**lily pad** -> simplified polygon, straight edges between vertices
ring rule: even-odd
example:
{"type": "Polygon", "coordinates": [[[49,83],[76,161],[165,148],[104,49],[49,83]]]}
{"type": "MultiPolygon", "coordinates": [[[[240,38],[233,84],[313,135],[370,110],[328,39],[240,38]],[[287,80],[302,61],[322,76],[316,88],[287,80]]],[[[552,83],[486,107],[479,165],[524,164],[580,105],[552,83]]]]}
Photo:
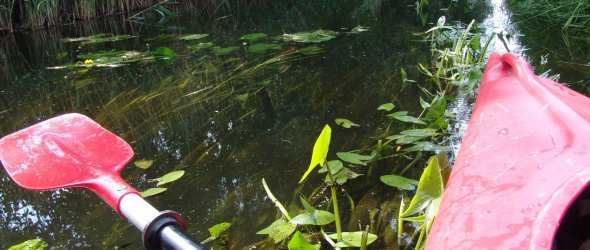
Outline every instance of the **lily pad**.
{"type": "Polygon", "coordinates": [[[167,174],[159,178],[159,181],[156,186],[160,186],[177,180],[181,178],[185,173],[185,171],[183,170],[177,170],[179,171],[174,171],[167,174]]]}
{"type": "Polygon", "coordinates": [[[268,35],[263,33],[249,33],[251,34],[247,34],[240,37],[240,40],[255,41],[264,38],[268,37],[268,35]]]}
{"type": "Polygon", "coordinates": [[[213,50],[216,55],[227,55],[240,49],[240,47],[236,46],[232,46],[228,47],[213,47],[213,50]]]}
{"type": "Polygon", "coordinates": [[[261,43],[257,43],[259,44],[254,44],[248,47],[248,52],[255,53],[264,53],[268,50],[280,50],[283,48],[279,45],[277,44],[261,43]]]}
{"type": "Polygon", "coordinates": [[[301,43],[318,43],[327,41],[332,39],[339,35],[339,32],[327,30],[320,30],[313,31],[309,32],[301,32],[290,34],[284,34],[283,37],[284,41],[291,41],[301,43]]]}
{"type": "Polygon", "coordinates": [[[187,35],[184,35],[179,37],[178,40],[196,40],[204,38],[209,36],[209,34],[191,34],[187,35]]]}
{"type": "Polygon", "coordinates": [[[165,192],[168,189],[166,188],[150,188],[142,192],[141,193],[141,194],[144,198],[152,196],[165,192]]]}

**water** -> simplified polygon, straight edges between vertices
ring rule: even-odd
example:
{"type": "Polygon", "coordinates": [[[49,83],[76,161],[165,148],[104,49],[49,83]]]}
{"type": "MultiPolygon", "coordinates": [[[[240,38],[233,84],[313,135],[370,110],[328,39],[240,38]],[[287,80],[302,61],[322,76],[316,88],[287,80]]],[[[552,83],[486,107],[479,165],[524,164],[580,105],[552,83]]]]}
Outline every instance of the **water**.
{"type": "MultiPolygon", "coordinates": [[[[276,210],[262,188],[261,179],[265,178],[276,197],[290,208],[299,204],[298,195],[309,195],[321,180],[314,177],[300,188],[296,183],[308,166],[313,142],[325,124],[330,124],[334,130],[330,158],[335,152],[352,150],[373,144],[370,138],[385,119],[376,109],[382,103],[393,101],[400,104],[399,110],[417,110],[420,91],[413,85],[402,85],[399,70],[402,66],[413,80],[422,80],[414,65],[430,61],[428,46],[417,42],[412,34],[426,29],[417,19],[413,8],[396,1],[351,1],[344,3],[301,3],[297,5],[274,4],[242,16],[224,16],[212,21],[195,19],[193,15],[183,14],[161,27],[149,22],[142,24],[113,20],[80,23],[47,30],[2,36],[0,100],[0,135],[6,135],[26,126],[62,113],[77,112],[88,115],[129,142],[135,151],[135,159],[154,160],[154,165],[146,171],[130,165],[121,173],[124,179],[141,191],[155,185],[151,180],[174,170],[186,170],[186,176],[167,185],[168,191],[159,196],[151,197],[147,200],[161,210],[170,209],[181,213],[189,223],[189,233],[202,241],[208,236],[207,228],[223,221],[232,223],[231,248],[240,248],[266,239],[253,233],[276,220],[276,210]],[[144,53],[156,51],[158,47],[168,47],[178,55],[173,59],[159,59],[153,62],[137,62],[116,68],[82,67],[58,70],[45,68],[76,62],[84,64],[78,56],[93,52],[115,50],[136,51],[144,53]],[[275,41],[274,37],[284,34],[317,29],[326,29],[342,32],[337,38],[317,45],[321,51],[305,54],[294,52],[313,45],[275,41]],[[256,32],[268,34],[267,42],[281,45],[281,50],[264,53],[249,53],[240,36],[256,32]],[[63,40],[102,33],[133,36],[128,40],[87,45],[63,40]],[[210,49],[196,50],[187,48],[201,41],[224,47],[239,46],[238,51],[228,55],[217,55],[210,49]],[[335,118],[346,118],[360,124],[360,128],[344,129],[334,124],[335,118]],[[182,34],[210,34],[204,40],[186,41],[174,39],[182,34]],[[369,27],[368,31],[356,34],[347,32],[360,25],[369,27]]],[[[0,247],[4,248],[31,238],[40,237],[57,249],[69,248],[108,249],[128,244],[131,249],[140,248],[139,233],[115,214],[93,194],[86,190],[67,189],[35,194],[17,187],[5,176],[1,176],[0,184],[0,247]]],[[[474,17],[481,21],[483,16],[456,14],[467,21],[474,17]]],[[[356,197],[368,193],[366,189],[350,191],[356,197]]],[[[434,17],[439,8],[432,7],[434,17]]]]}

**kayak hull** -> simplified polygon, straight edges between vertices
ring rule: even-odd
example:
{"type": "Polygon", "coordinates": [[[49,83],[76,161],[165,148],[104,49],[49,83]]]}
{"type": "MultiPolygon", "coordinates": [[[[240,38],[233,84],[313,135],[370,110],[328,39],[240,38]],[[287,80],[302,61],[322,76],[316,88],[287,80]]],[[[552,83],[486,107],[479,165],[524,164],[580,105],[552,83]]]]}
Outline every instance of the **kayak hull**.
{"type": "Polygon", "coordinates": [[[525,61],[510,53],[501,55],[495,52],[489,60],[469,124],[444,194],[439,211],[431,230],[426,249],[551,249],[554,235],[567,208],[584,189],[590,180],[590,99],[556,82],[536,76],[525,61]]]}

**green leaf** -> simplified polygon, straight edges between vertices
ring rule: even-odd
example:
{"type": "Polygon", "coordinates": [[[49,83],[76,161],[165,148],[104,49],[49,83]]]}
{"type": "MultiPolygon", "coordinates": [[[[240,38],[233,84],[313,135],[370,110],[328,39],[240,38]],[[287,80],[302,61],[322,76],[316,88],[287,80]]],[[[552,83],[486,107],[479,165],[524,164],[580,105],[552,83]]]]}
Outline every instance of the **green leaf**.
{"type": "Polygon", "coordinates": [[[229,228],[231,225],[231,223],[226,222],[222,222],[208,229],[209,232],[211,237],[216,238],[229,228]]]}
{"type": "Polygon", "coordinates": [[[280,201],[277,200],[270,190],[264,178],[262,180],[263,187],[271,200],[283,215],[289,220],[291,219],[291,218],[287,211],[280,201]]]}
{"type": "Polygon", "coordinates": [[[276,227],[287,224],[288,222],[281,218],[272,223],[272,224],[265,228],[257,232],[256,234],[270,234],[272,230],[276,227]]]}
{"type": "Polygon", "coordinates": [[[289,237],[295,230],[297,226],[298,225],[290,224],[292,223],[288,223],[286,224],[280,225],[273,228],[270,233],[269,236],[274,240],[275,244],[289,237]]]}
{"type": "Polygon", "coordinates": [[[47,248],[48,244],[42,240],[40,239],[31,239],[33,240],[28,240],[19,244],[9,247],[8,250],[43,250],[47,248]]]}
{"type": "Polygon", "coordinates": [[[142,197],[146,198],[147,197],[153,196],[161,193],[167,190],[167,188],[150,188],[142,192],[141,193],[142,197]]]}
{"type": "MultiPolygon", "coordinates": [[[[339,160],[334,160],[327,162],[327,164],[330,169],[332,174],[335,174],[339,172],[343,167],[343,163],[339,160]]],[[[325,163],[324,166],[322,166],[318,172],[319,173],[325,173],[327,172],[327,168],[325,163]]]]}
{"type": "Polygon", "coordinates": [[[351,31],[351,33],[357,34],[359,33],[368,31],[369,29],[368,27],[362,26],[359,25],[359,26],[354,27],[351,31]]]}
{"type": "Polygon", "coordinates": [[[143,159],[145,160],[138,160],[134,161],[134,165],[139,168],[144,169],[146,169],[153,165],[151,164],[153,164],[154,161],[152,160],[147,160],[143,159]]]}
{"type": "Polygon", "coordinates": [[[286,41],[291,41],[301,43],[318,43],[330,40],[336,37],[339,33],[334,31],[326,30],[315,30],[317,31],[309,32],[300,32],[292,34],[284,34],[282,38],[286,41]]]}
{"type": "Polygon", "coordinates": [[[320,166],[324,165],[326,157],[328,153],[331,135],[331,128],[326,124],[316,141],[314,145],[311,161],[307,171],[304,174],[298,183],[302,183],[312,170],[319,164],[320,166]]]}
{"type": "Polygon", "coordinates": [[[251,34],[247,34],[240,37],[240,40],[254,41],[257,40],[264,38],[265,38],[269,35],[262,33],[249,33],[251,34]]]}
{"type": "Polygon", "coordinates": [[[418,181],[400,176],[398,175],[384,175],[380,177],[380,180],[384,183],[390,186],[395,187],[406,190],[415,190],[416,186],[418,185],[418,181]]]}
{"type": "Polygon", "coordinates": [[[259,44],[254,44],[248,47],[247,51],[253,53],[264,53],[268,50],[281,50],[282,48],[283,47],[277,44],[261,43],[257,43],[259,44]]]}
{"type": "Polygon", "coordinates": [[[338,152],[337,155],[340,159],[346,162],[353,163],[351,164],[363,165],[364,163],[364,161],[368,161],[372,159],[373,159],[374,156],[370,156],[362,155],[350,152],[338,152]]]}
{"type": "Polygon", "coordinates": [[[413,136],[401,135],[401,137],[397,138],[396,143],[397,144],[408,144],[413,143],[420,140],[425,138],[425,136],[413,136]]]}
{"type": "Polygon", "coordinates": [[[415,117],[409,116],[405,115],[407,116],[397,116],[393,117],[393,118],[403,122],[419,124],[425,125],[426,123],[420,119],[415,117]]]}
{"type": "Polygon", "coordinates": [[[312,245],[306,241],[303,235],[300,231],[296,231],[294,235],[292,237],[288,244],[288,249],[291,250],[319,250],[321,245],[319,244],[312,245]]]}
{"type": "Polygon", "coordinates": [[[156,56],[172,58],[177,56],[176,52],[173,50],[167,47],[158,47],[155,51],[154,53],[156,56]]]}
{"type": "Polygon", "coordinates": [[[336,124],[341,126],[345,128],[350,128],[354,126],[355,127],[360,127],[360,125],[353,122],[347,119],[341,118],[336,118],[335,121],[336,124]]]}
{"type": "MultiPolygon", "coordinates": [[[[336,247],[361,247],[362,236],[364,232],[362,231],[358,231],[356,232],[342,232],[342,241],[336,243],[336,247]]],[[[368,245],[374,242],[377,238],[377,236],[369,233],[368,235],[367,244],[368,245]]],[[[333,239],[337,239],[337,234],[335,233],[333,234],[329,234],[328,236],[333,239]]]]}
{"type": "Polygon", "coordinates": [[[191,44],[187,45],[187,49],[188,48],[194,51],[204,49],[209,48],[213,46],[213,43],[211,42],[205,42],[203,43],[191,44]]]}
{"type": "Polygon", "coordinates": [[[236,46],[232,46],[228,47],[213,47],[213,50],[215,54],[219,56],[223,55],[227,55],[240,49],[240,47],[236,46]]]}
{"type": "Polygon", "coordinates": [[[394,110],[392,109],[396,106],[392,103],[385,103],[381,105],[376,109],[380,110],[389,111],[394,110]]]}
{"type": "Polygon", "coordinates": [[[184,35],[179,37],[178,40],[196,40],[204,38],[209,36],[209,34],[191,34],[187,35],[184,35]]]}
{"type": "Polygon", "coordinates": [[[444,116],[446,109],[446,100],[444,96],[438,95],[437,95],[430,104],[430,108],[429,108],[425,118],[430,119],[437,119],[444,116]]]}
{"type": "Polygon", "coordinates": [[[316,210],[313,214],[311,213],[303,213],[296,216],[292,219],[288,222],[296,225],[325,225],[330,223],[334,221],[335,217],[334,214],[331,213],[327,211],[320,210],[316,210]]]}
{"type": "Polygon", "coordinates": [[[442,195],[444,190],[442,178],[439,166],[437,156],[432,156],[429,161],[429,163],[422,174],[418,183],[418,187],[416,193],[407,209],[399,217],[407,217],[415,214],[427,207],[430,203],[434,202],[439,199],[442,195]]]}
{"type": "Polygon", "coordinates": [[[407,77],[407,72],[402,68],[400,68],[401,76],[401,78],[402,82],[406,82],[408,78],[407,77]]]}
{"type": "Polygon", "coordinates": [[[431,107],[429,106],[431,105],[424,100],[423,99],[421,96],[419,99],[421,107],[424,109],[431,107]]]}
{"type": "Polygon", "coordinates": [[[177,170],[179,171],[174,171],[167,174],[157,179],[159,180],[159,181],[156,186],[160,186],[177,180],[181,178],[185,173],[185,171],[183,170],[177,170]]]}
{"type": "Polygon", "coordinates": [[[400,134],[410,136],[420,137],[433,136],[435,135],[437,130],[435,129],[428,128],[424,129],[414,129],[401,131],[400,134]]]}

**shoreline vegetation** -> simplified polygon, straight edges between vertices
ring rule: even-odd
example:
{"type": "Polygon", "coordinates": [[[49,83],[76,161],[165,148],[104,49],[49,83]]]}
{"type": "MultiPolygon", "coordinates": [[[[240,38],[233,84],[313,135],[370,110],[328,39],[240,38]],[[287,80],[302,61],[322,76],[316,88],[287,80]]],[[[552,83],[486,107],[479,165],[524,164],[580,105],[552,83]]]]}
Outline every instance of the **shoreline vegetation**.
{"type": "Polygon", "coordinates": [[[131,19],[138,17],[146,12],[154,12],[166,19],[176,14],[176,12],[184,9],[197,10],[207,16],[211,17],[222,11],[233,8],[242,9],[250,7],[262,1],[255,0],[248,3],[241,1],[232,2],[220,0],[199,0],[181,1],[159,0],[53,0],[0,0],[0,32],[10,32],[34,29],[40,29],[80,21],[109,17],[117,15],[123,15],[127,16],[131,19]]]}

